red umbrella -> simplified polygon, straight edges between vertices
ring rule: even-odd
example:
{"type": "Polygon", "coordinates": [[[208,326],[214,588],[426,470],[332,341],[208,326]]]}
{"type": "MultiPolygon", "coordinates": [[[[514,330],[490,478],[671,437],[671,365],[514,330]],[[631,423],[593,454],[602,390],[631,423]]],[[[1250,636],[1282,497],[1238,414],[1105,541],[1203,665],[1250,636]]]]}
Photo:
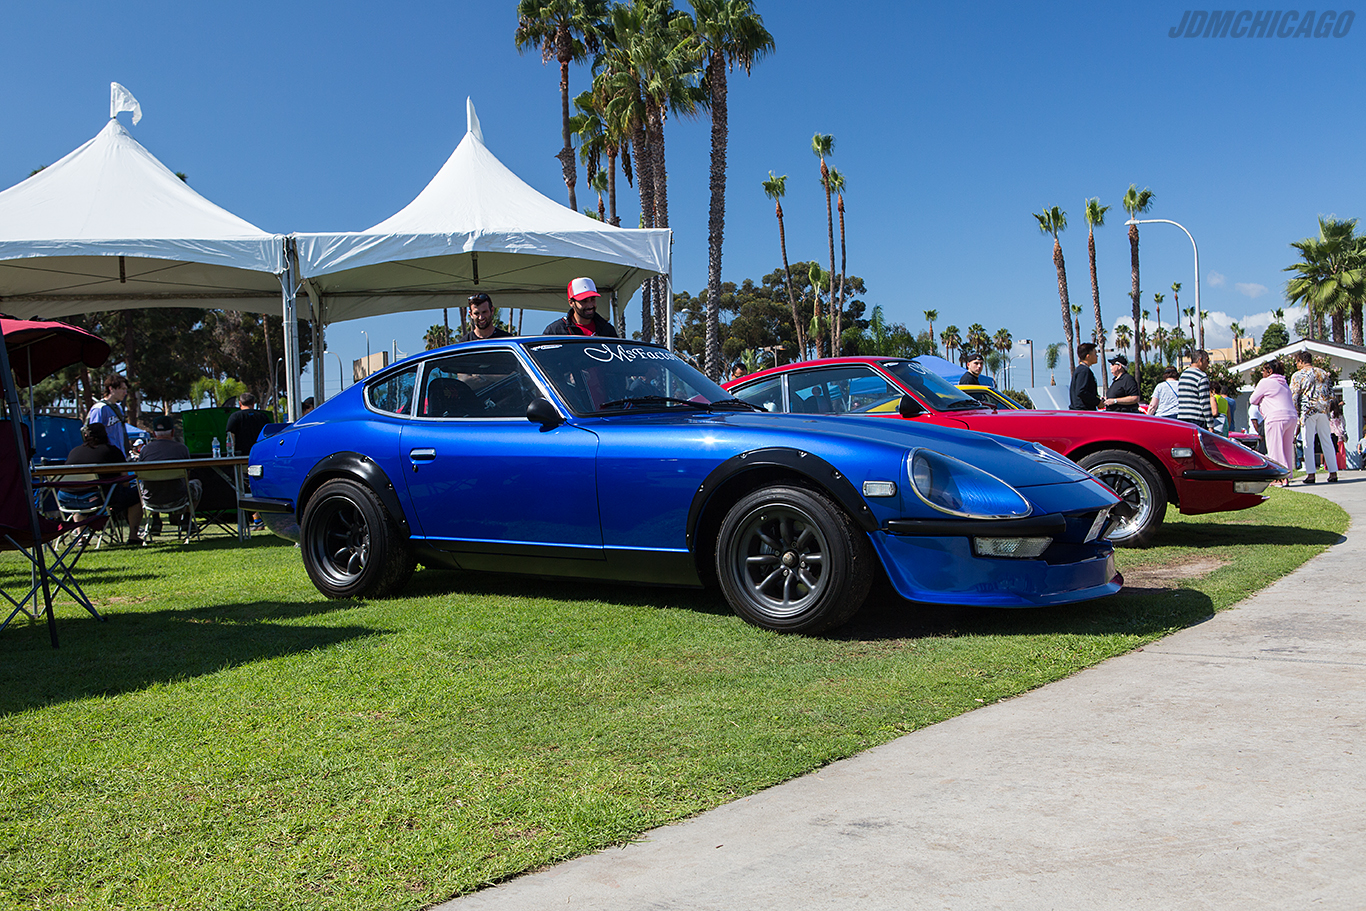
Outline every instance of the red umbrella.
{"type": "Polygon", "coordinates": [[[20,386],[28,387],[65,367],[81,362],[92,368],[100,367],[108,358],[110,347],[106,341],[88,331],[64,323],[52,321],[34,321],[2,317],[0,323],[11,366],[20,386]]]}

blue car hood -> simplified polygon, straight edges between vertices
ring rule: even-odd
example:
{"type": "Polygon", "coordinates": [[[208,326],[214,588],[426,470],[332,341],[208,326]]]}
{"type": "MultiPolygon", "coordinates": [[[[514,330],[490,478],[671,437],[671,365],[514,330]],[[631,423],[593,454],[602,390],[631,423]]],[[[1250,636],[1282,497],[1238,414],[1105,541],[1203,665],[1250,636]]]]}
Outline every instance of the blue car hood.
{"type": "Polygon", "coordinates": [[[1017,488],[1071,483],[1091,477],[1087,472],[1060,456],[1054,458],[1040,455],[1033,445],[1019,440],[955,428],[875,417],[742,413],[699,413],[688,415],[635,415],[603,419],[607,422],[645,423],[660,420],[667,422],[719,424],[736,431],[745,450],[770,446],[789,446],[811,451],[836,465],[842,462],[836,457],[872,447],[903,452],[922,447],[942,453],[986,471],[1017,488]]]}

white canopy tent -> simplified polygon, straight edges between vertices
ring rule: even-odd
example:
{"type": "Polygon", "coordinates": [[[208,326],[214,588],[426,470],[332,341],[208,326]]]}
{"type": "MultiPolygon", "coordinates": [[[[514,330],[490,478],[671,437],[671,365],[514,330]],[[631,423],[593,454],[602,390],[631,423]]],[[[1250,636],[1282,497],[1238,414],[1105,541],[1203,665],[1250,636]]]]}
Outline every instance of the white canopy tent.
{"type": "MultiPolygon", "coordinates": [[[[137,104],[116,82],[111,88],[111,120],[94,138],[52,165],[0,193],[0,309],[22,319],[54,319],[92,311],[156,307],[197,307],[284,314],[288,375],[297,374],[297,338],[284,237],[268,233],[203,198],[134,139],[115,116],[137,104]]],[[[289,389],[290,407],[296,408],[297,388],[289,389]]]]}
{"type": "MultiPolygon", "coordinates": [[[[321,345],[319,327],[332,322],[402,311],[464,306],[467,295],[482,291],[490,295],[496,308],[521,308],[562,311],[567,307],[566,285],[576,276],[589,275],[604,295],[623,302],[652,275],[671,276],[671,235],[669,229],[625,229],[605,224],[558,204],[522,181],[486,148],[472,101],[467,100],[467,133],[435,177],[407,207],[366,231],[347,233],[301,233],[292,235],[302,287],[310,299],[316,345],[321,345]]],[[[321,373],[316,372],[315,389],[321,400],[321,373]]],[[[320,371],[321,349],[315,352],[315,370],[320,371]]]]}

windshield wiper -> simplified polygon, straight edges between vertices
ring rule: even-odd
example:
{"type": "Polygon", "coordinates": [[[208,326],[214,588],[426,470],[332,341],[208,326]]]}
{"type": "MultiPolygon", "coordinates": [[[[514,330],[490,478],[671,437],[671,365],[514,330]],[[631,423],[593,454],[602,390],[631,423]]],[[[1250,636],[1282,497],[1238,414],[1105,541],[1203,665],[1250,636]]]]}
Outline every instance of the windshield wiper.
{"type": "Polygon", "coordinates": [[[709,408],[716,410],[722,409],[729,410],[738,410],[744,408],[759,412],[768,413],[766,409],[756,404],[736,398],[733,399],[716,402],[710,404],[709,408]]]}
{"type": "Polygon", "coordinates": [[[711,405],[707,403],[658,395],[644,395],[631,397],[605,402],[598,406],[599,411],[617,406],[630,405],[679,405],[689,407],[698,410],[709,410],[711,405]]]}

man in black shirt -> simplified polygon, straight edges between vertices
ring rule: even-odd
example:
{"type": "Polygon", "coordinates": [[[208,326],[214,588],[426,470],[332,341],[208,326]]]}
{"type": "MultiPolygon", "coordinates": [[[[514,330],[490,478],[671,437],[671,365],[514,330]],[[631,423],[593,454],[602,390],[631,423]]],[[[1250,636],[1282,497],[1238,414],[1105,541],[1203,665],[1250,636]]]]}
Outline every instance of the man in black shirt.
{"type": "Polygon", "coordinates": [[[497,326],[490,297],[484,293],[478,293],[469,297],[469,314],[470,326],[460,338],[459,342],[494,338],[511,337],[511,333],[497,326]]]}
{"type": "Polygon", "coordinates": [[[1108,388],[1108,396],[1103,403],[1106,411],[1123,413],[1139,413],[1140,390],[1137,381],[1127,370],[1128,361],[1124,355],[1120,354],[1109,359],[1112,380],[1108,388]]]}
{"type": "Polygon", "coordinates": [[[612,324],[596,313],[596,304],[600,295],[592,279],[585,277],[572,279],[568,287],[568,294],[570,309],[566,316],[553,322],[545,328],[543,335],[574,335],[618,337],[612,324]]]}
{"type": "Polygon", "coordinates": [[[233,454],[240,456],[249,455],[251,449],[265,425],[271,422],[271,415],[255,409],[256,397],[251,392],[244,392],[238,398],[239,410],[228,417],[226,430],[233,440],[231,449],[233,454]]]}
{"type": "Polygon", "coordinates": [[[1100,397],[1097,390],[1097,381],[1090,367],[1099,361],[1095,343],[1085,342],[1078,346],[1077,351],[1080,361],[1072,376],[1069,392],[1069,409],[1095,411],[1100,402],[1100,397]]]}
{"type": "Polygon", "coordinates": [[[995,388],[995,383],[993,379],[982,374],[984,359],[980,353],[970,352],[965,355],[966,371],[958,381],[957,385],[971,385],[995,388]]]}

